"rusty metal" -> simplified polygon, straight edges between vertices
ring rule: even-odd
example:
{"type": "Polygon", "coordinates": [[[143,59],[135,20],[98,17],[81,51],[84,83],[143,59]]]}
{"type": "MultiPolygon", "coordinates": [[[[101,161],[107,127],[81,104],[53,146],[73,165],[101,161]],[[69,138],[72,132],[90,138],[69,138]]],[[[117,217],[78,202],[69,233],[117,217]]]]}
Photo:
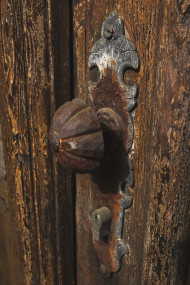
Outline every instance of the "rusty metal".
{"type": "Polygon", "coordinates": [[[78,99],[75,99],[70,102],[68,102],[60,107],[55,113],[51,123],[49,134],[49,139],[51,147],[55,155],[63,166],[76,172],[91,172],[97,169],[101,160],[103,155],[104,145],[102,131],[97,116],[92,108],[86,105],[83,101],[78,99]]]}
{"type": "Polygon", "coordinates": [[[104,36],[108,39],[112,37],[113,33],[113,29],[112,25],[110,25],[107,23],[105,27],[104,34],[104,36]]]}
{"type": "Polygon", "coordinates": [[[112,272],[117,272],[121,265],[121,260],[123,255],[128,253],[128,248],[122,239],[123,218],[124,210],[132,205],[132,199],[130,196],[128,187],[133,185],[133,167],[128,155],[130,149],[133,141],[133,123],[131,113],[136,103],[137,85],[127,86],[124,81],[124,71],[130,68],[137,69],[139,65],[139,59],[137,53],[136,48],[129,38],[125,37],[123,21],[113,11],[102,25],[101,39],[93,46],[89,60],[89,68],[97,67],[100,72],[100,78],[98,82],[89,82],[89,95],[92,105],[96,112],[102,128],[104,137],[104,155],[97,173],[93,177],[92,187],[96,193],[94,208],[102,204],[112,212],[112,221],[108,240],[96,240],[93,236],[93,245],[100,262],[100,271],[109,277],[112,272]]]}
{"type": "Polygon", "coordinates": [[[110,210],[106,207],[103,207],[95,211],[91,214],[92,226],[92,230],[93,236],[95,240],[99,240],[103,239],[108,238],[112,219],[112,214],[110,210]]]}
{"type": "Polygon", "coordinates": [[[93,236],[93,246],[100,262],[100,271],[110,278],[112,272],[116,272],[120,269],[122,256],[130,251],[122,239],[122,234],[124,210],[132,205],[132,199],[130,196],[129,186],[133,186],[133,167],[128,155],[133,141],[133,122],[131,114],[136,104],[137,85],[127,86],[124,81],[124,71],[130,68],[137,69],[139,65],[139,59],[137,53],[136,48],[129,38],[125,37],[123,21],[113,11],[102,25],[101,39],[93,46],[89,59],[89,68],[97,67],[100,72],[100,79],[96,82],[89,82],[89,96],[91,107],[87,106],[83,101],[76,99],[60,107],[56,112],[52,121],[49,136],[52,149],[55,154],[64,167],[71,169],[77,172],[88,172],[92,173],[90,183],[92,193],[93,192],[91,220],[90,223],[93,236]]]}

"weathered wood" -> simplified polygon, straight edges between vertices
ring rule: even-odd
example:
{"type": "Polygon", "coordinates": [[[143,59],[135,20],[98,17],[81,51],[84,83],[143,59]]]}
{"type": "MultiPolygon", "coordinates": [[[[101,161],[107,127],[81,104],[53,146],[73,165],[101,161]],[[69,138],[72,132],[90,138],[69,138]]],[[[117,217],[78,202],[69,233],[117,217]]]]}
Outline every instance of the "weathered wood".
{"type": "Polygon", "coordinates": [[[190,252],[189,235],[189,178],[188,174],[189,162],[188,144],[189,138],[188,116],[189,112],[188,60],[189,24],[189,8],[188,1],[141,1],[135,0],[101,1],[89,1],[79,0],[73,1],[74,16],[73,20],[74,32],[75,63],[72,68],[71,52],[72,40],[69,36],[69,27],[71,23],[71,9],[69,1],[2,1],[1,2],[1,24],[0,73],[1,95],[0,108],[7,176],[9,190],[8,195],[10,214],[10,232],[11,240],[9,254],[10,284],[71,284],[75,281],[73,207],[72,176],[55,163],[49,148],[47,137],[51,116],[56,108],[70,98],[73,91],[71,75],[74,67],[75,71],[75,90],[78,97],[87,99],[87,84],[89,77],[87,63],[91,47],[100,38],[101,24],[113,9],[123,18],[130,36],[137,48],[141,63],[140,71],[136,74],[128,71],[125,79],[129,82],[136,82],[139,86],[138,104],[135,116],[135,133],[134,148],[131,153],[133,159],[135,182],[132,192],[134,201],[133,206],[126,211],[124,237],[130,248],[130,255],[124,257],[121,271],[108,280],[99,273],[98,260],[92,248],[92,239],[89,224],[89,217],[93,195],[90,188],[88,175],[77,175],[77,246],[78,284],[186,284],[190,252]]]}
{"type": "Polygon", "coordinates": [[[100,274],[98,260],[92,248],[92,239],[89,224],[90,214],[93,210],[91,201],[95,196],[91,190],[89,175],[77,175],[77,276],[78,284],[187,284],[190,249],[189,216],[189,170],[190,165],[188,147],[189,137],[189,82],[188,65],[189,57],[188,50],[190,19],[188,1],[139,1],[134,0],[126,1],[122,0],[114,1],[95,1],[73,0],[74,21],[74,42],[75,56],[74,60],[75,72],[75,93],[77,97],[85,100],[87,96],[87,83],[89,79],[88,64],[88,59],[92,46],[100,37],[101,25],[111,11],[116,11],[123,18],[130,36],[137,48],[140,60],[140,68],[138,73],[127,72],[125,78],[127,82],[136,82],[139,86],[138,105],[135,112],[135,131],[134,148],[131,152],[134,168],[135,183],[131,193],[133,197],[133,205],[125,213],[125,226],[123,236],[130,249],[129,255],[124,257],[121,271],[108,279],[100,274]]]}
{"type": "Polygon", "coordinates": [[[1,14],[0,82],[1,86],[0,103],[0,111],[7,178],[9,191],[8,196],[10,215],[12,247],[11,270],[11,284],[64,284],[64,279],[67,284],[72,284],[75,277],[74,254],[74,238],[73,193],[72,189],[73,181],[72,175],[61,168],[53,158],[48,142],[48,133],[51,117],[57,107],[70,98],[71,89],[70,84],[71,79],[70,64],[71,49],[70,30],[70,10],[69,1],[9,1],[4,0],[0,2],[1,14]]]}
{"type": "Polygon", "coordinates": [[[1,127],[0,129],[0,224],[1,228],[0,233],[0,284],[10,284],[11,277],[10,274],[10,244],[11,244],[9,232],[10,226],[10,220],[8,204],[8,191],[6,180],[5,167],[4,163],[3,150],[2,138],[1,133],[1,127]]]}

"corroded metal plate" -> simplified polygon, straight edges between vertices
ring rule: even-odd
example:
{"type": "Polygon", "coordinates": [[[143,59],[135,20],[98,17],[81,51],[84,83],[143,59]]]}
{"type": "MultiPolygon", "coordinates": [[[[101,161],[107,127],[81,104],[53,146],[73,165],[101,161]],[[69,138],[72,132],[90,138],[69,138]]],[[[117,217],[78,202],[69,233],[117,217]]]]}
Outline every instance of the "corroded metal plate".
{"type": "Polygon", "coordinates": [[[109,276],[113,272],[117,272],[121,265],[121,259],[124,254],[128,253],[128,249],[122,238],[122,233],[124,209],[129,207],[133,201],[130,196],[128,187],[133,185],[133,180],[132,165],[128,157],[128,154],[133,142],[133,121],[130,113],[133,109],[136,103],[137,85],[127,86],[124,82],[124,73],[128,68],[137,69],[139,66],[139,60],[135,45],[124,34],[124,27],[123,22],[114,11],[102,25],[101,38],[93,47],[89,59],[89,68],[98,67],[100,74],[100,79],[96,82],[89,82],[89,95],[93,109],[94,109],[100,122],[103,132],[105,146],[103,159],[97,172],[92,175],[92,186],[94,194],[93,205],[94,211],[103,206],[108,208],[112,214],[112,220],[108,238],[97,240],[93,237],[93,245],[99,259],[101,272],[109,276]]]}

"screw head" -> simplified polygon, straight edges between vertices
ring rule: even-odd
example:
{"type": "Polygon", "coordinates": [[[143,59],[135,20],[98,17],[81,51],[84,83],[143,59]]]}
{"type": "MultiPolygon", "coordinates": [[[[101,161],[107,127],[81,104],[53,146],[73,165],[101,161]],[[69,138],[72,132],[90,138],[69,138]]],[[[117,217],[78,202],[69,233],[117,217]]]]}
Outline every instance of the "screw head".
{"type": "Polygon", "coordinates": [[[107,24],[106,24],[104,32],[104,36],[108,39],[110,39],[112,37],[113,33],[113,27],[111,25],[107,24]]]}

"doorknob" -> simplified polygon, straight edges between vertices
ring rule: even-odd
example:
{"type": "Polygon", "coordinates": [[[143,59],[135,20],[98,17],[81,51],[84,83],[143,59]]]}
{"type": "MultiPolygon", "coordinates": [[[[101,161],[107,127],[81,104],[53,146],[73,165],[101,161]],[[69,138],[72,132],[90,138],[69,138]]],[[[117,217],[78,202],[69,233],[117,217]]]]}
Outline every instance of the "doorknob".
{"type": "Polygon", "coordinates": [[[102,108],[96,114],[93,108],[89,107],[81,100],[76,98],[71,101],[64,104],[56,111],[52,120],[49,133],[49,139],[51,147],[55,155],[63,166],[64,167],[79,173],[90,173],[97,170],[104,153],[104,145],[106,150],[110,151],[116,147],[119,141],[123,141],[124,131],[124,126],[121,118],[112,108],[102,108]]]}
{"type": "Polygon", "coordinates": [[[81,99],[75,99],[70,102],[68,102],[60,107],[56,112],[54,116],[50,127],[49,138],[50,144],[53,151],[59,161],[64,167],[77,172],[87,173],[96,170],[98,167],[103,155],[104,147],[103,136],[99,121],[97,116],[92,108],[87,106],[81,99]]]}
{"type": "Polygon", "coordinates": [[[121,266],[122,255],[129,253],[129,249],[122,239],[122,234],[124,210],[132,205],[132,198],[130,195],[130,188],[133,184],[133,167],[129,157],[129,152],[133,142],[133,120],[131,114],[136,104],[137,86],[135,85],[129,86],[124,83],[124,72],[128,69],[137,69],[139,66],[139,59],[135,46],[129,38],[125,36],[123,22],[117,14],[112,12],[102,25],[101,38],[93,47],[89,59],[89,68],[98,67],[100,74],[100,79],[96,82],[88,82],[90,104],[86,104],[81,99],[76,99],[66,103],[56,111],[50,127],[49,138],[51,147],[55,155],[64,167],[80,173],[91,173],[90,182],[91,193],[96,192],[95,198],[91,200],[92,210],[89,214],[89,219],[92,232],[93,240],[92,244],[100,262],[100,269],[106,276],[110,276],[112,272],[117,272],[121,266]]]}

